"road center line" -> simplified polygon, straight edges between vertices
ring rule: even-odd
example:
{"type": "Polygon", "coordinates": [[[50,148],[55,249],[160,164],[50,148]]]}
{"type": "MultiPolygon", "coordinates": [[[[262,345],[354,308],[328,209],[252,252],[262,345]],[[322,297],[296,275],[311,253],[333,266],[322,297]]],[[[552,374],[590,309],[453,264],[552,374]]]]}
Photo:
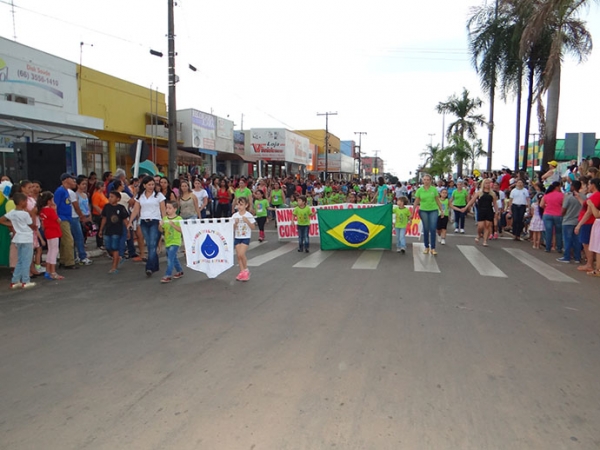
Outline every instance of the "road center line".
{"type": "Polygon", "coordinates": [[[457,245],[457,247],[465,257],[482,276],[498,277],[507,278],[507,275],[496,266],[480,251],[476,247],[472,246],[457,245]]]}

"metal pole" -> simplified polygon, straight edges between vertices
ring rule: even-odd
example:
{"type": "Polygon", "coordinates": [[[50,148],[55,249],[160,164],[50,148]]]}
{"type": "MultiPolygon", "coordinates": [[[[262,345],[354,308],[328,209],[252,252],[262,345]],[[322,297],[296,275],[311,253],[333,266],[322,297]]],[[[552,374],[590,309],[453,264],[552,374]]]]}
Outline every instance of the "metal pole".
{"type": "Polygon", "coordinates": [[[176,100],[176,89],[175,85],[177,81],[175,71],[175,41],[174,18],[174,0],[168,0],[168,80],[169,84],[168,89],[168,121],[169,125],[168,136],[168,178],[172,181],[176,178],[177,172],[176,160],[177,146],[177,123],[176,100]]]}
{"type": "Polygon", "coordinates": [[[328,116],[331,115],[337,115],[337,112],[327,112],[325,113],[317,113],[317,116],[325,116],[326,118],[326,125],[325,146],[325,180],[329,179],[328,178],[328,162],[329,142],[328,121],[328,116]]]}
{"type": "Polygon", "coordinates": [[[358,168],[358,173],[359,181],[361,178],[361,158],[362,146],[361,139],[363,134],[367,136],[367,132],[354,132],[354,134],[358,134],[359,136],[359,144],[358,163],[359,161],[358,168]]]}

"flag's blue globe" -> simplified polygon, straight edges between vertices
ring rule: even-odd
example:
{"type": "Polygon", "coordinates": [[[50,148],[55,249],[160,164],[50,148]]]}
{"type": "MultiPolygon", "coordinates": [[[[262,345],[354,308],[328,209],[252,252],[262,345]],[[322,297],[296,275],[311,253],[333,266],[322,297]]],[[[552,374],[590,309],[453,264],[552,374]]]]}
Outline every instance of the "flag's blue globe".
{"type": "Polygon", "coordinates": [[[354,221],[347,224],[343,232],[344,239],[349,243],[354,245],[359,244],[367,240],[369,236],[369,230],[366,224],[362,222],[358,221],[354,221]]]}

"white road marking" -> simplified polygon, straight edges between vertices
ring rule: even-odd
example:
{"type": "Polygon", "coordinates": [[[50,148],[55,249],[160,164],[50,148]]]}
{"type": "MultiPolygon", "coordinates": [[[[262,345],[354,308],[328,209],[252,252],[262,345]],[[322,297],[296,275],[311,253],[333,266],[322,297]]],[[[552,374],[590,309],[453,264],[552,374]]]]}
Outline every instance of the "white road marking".
{"type": "Polygon", "coordinates": [[[263,241],[262,243],[256,240],[257,241],[252,241],[249,246],[247,250],[248,251],[252,250],[253,249],[262,245],[266,244],[269,241],[263,241]]]}
{"type": "Polygon", "coordinates": [[[435,256],[428,254],[423,254],[424,244],[420,243],[413,243],[413,251],[414,271],[419,272],[440,273],[435,256]]]}
{"type": "Polygon", "coordinates": [[[379,263],[381,259],[383,254],[383,250],[369,250],[367,251],[363,251],[352,267],[352,269],[358,269],[373,270],[377,269],[379,263]]]}
{"type": "Polygon", "coordinates": [[[522,250],[513,248],[505,248],[503,249],[521,262],[551,281],[577,283],[579,282],[568,276],[548,265],[542,262],[528,253],[522,250]]]}
{"type": "Polygon", "coordinates": [[[276,249],[248,260],[248,266],[257,267],[262,265],[269,261],[285,254],[298,248],[298,244],[295,242],[291,242],[276,249]]]}
{"type": "Polygon", "coordinates": [[[457,247],[466,258],[482,276],[498,277],[507,278],[507,275],[496,266],[480,251],[476,247],[472,246],[457,245],[457,247]]]}
{"type": "Polygon", "coordinates": [[[316,268],[324,261],[336,252],[332,251],[323,251],[319,250],[313,253],[312,253],[307,257],[297,263],[292,267],[299,268],[316,268]]]}

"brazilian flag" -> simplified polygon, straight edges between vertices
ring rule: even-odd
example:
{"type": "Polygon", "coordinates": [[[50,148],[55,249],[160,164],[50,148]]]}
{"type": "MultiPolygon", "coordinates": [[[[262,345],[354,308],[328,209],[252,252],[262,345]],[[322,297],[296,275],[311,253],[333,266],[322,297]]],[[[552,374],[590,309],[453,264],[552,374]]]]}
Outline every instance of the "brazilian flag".
{"type": "Polygon", "coordinates": [[[321,250],[358,249],[391,249],[392,243],[392,204],[367,208],[338,210],[318,209],[318,215],[321,250]]]}

